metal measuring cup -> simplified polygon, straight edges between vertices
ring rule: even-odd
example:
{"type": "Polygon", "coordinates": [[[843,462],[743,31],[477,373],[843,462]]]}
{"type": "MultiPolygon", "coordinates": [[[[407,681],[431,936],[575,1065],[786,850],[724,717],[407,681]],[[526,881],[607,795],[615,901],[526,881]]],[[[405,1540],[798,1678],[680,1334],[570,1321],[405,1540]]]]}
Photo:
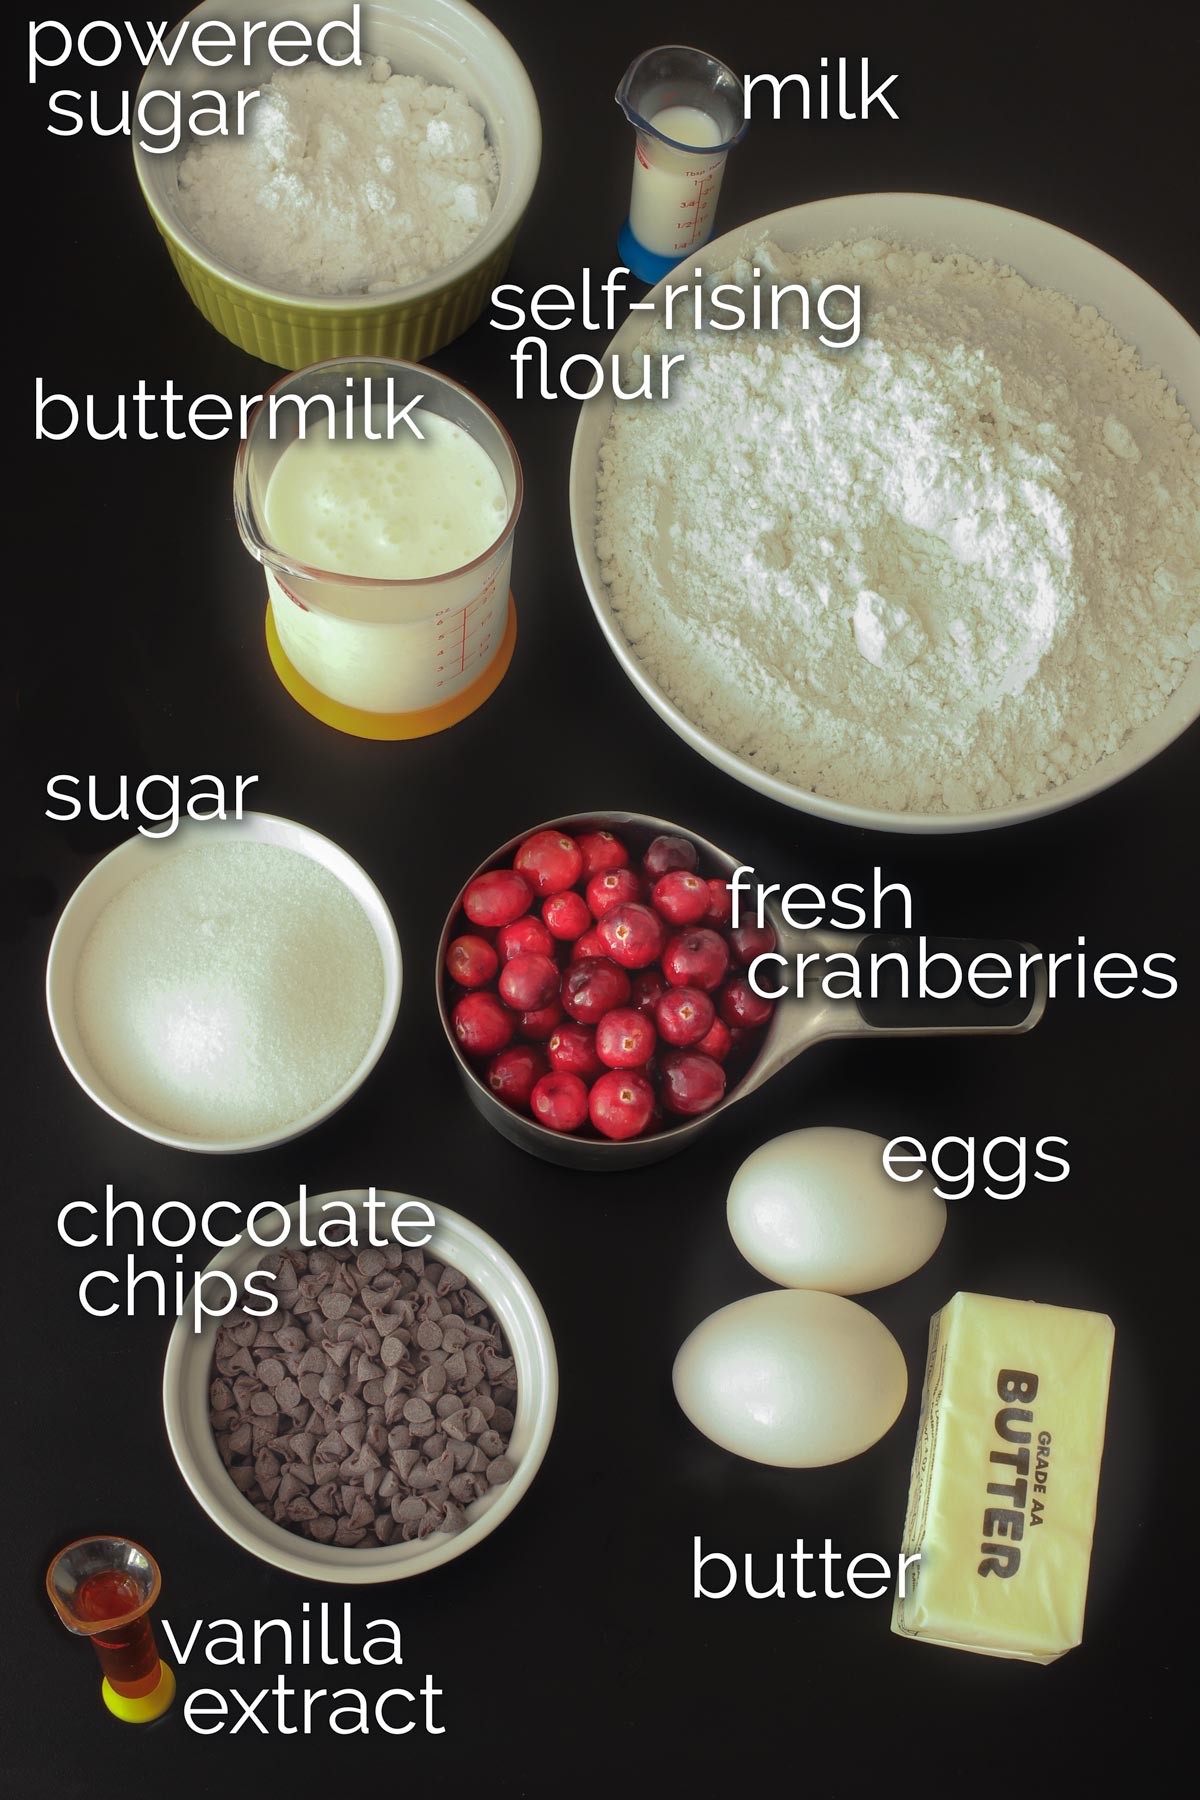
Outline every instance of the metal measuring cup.
{"type": "MultiPolygon", "coordinates": [[[[461,929],[462,896],[471,880],[490,869],[510,867],[519,844],[539,830],[612,831],[639,857],[654,837],[665,834],[686,838],[697,846],[705,874],[731,879],[740,861],[692,830],[660,818],[629,812],[606,812],[548,821],[520,833],[485,860],[464,883],[440,935],[435,973],[438,1013],[470,1101],[495,1130],[516,1146],[556,1165],[583,1170],[617,1172],[662,1161],[694,1143],[707,1129],[813,1045],[838,1038],[1020,1034],[1032,1029],[1043,1015],[1047,994],[1044,963],[1037,966],[1031,997],[983,1002],[969,992],[944,1000],[881,998],[830,1000],[818,989],[800,998],[792,991],[778,1001],[752,1062],[712,1110],[624,1142],[557,1133],[502,1103],[461,1051],[454,1033],[446,992],[445,959],[450,941],[461,929]]],[[[777,905],[770,899],[765,910],[787,963],[801,953],[866,955],[915,947],[915,937],[872,932],[800,931],[786,924],[777,905]]],[[[930,950],[953,950],[958,957],[994,950],[1010,957],[1032,947],[1008,941],[927,938],[930,950]]]]}

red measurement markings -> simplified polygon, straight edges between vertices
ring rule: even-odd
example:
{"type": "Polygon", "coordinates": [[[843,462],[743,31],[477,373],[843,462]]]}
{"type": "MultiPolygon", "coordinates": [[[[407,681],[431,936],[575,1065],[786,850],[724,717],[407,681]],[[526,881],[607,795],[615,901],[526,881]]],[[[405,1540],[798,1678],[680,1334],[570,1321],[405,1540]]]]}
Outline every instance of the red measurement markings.
{"type": "Polygon", "coordinates": [[[695,181],[696,189],[695,197],[682,203],[684,209],[691,209],[692,213],[690,235],[683,244],[677,244],[676,248],[685,249],[692,247],[696,242],[702,227],[706,224],[708,216],[707,202],[714,186],[711,174],[697,176],[695,181]]]}
{"type": "Polygon", "coordinates": [[[438,687],[444,686],[447,680],[461,678],[491,647],[491,630],[496,583],[494,577],[489,577],[480,593],[455,619],[450,614],[440,619],[437,637],[438,687]]]}

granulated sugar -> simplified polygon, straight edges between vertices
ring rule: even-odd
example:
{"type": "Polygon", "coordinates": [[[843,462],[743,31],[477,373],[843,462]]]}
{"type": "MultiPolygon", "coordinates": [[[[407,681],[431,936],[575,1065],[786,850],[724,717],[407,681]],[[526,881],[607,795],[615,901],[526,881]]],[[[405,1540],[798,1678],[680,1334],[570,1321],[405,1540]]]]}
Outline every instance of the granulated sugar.
{"type": "Polygon", "coordinates": [[[194,142],[178,165],[180,217],[210,249],[240,272],[269,285],[302,294],[379,293],[420,281],[463,255],[490,215],[498,184],[498,163],[482,118],[458,90],[393,72],[382,58],[357,69],[334,70],[315,62],[263,82],[245,135],[194,142]]]}
{"type": "MultiPolygon", "coordinates": [[[[753,258],[767,280],[863,283],[864,333],[855,349],[835,353],[787,324],[774,334],[653,327],[641,348],[687,353],[668,401],[619,404],[600,454],[597,549],[618,624],[657,684],[695,725],[766,773],[832,798],[894,811],[970,812],[1041,794],[1091,767],[1164,706],[1200,647],[1200,439],[1170,389],[1094,310],[1030,285],[1012,271],[958,254],[941,259],[875,241],[793,257],[763,244],[753,258]]],[[[711,278],[749,284],[751,267],[741,263],[711,278]]]]}
{"type": "Polygon", "coordinates": [[[220,1142],[267,1133],[296,1121],[328,1099],[356,1071],[379,1025],[383,992],[382,960],[373,928],[357,900],[335,876],[303,854],[273,845],[224,843],[179,850],[122,889],[100,914],[83,950],[76,978],[76,1017],[85,1047],[98,1073],[125,1105],[170,1131],[220,1142]]]}

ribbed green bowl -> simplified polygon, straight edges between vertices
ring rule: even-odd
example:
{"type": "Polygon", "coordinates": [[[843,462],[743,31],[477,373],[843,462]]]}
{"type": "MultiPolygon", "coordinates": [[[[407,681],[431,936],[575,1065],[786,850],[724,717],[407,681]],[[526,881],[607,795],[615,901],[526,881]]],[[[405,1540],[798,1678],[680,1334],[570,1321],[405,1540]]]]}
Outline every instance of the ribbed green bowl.
{"type": "MultiPolygon", "coordinates": [[[[141,190],[185,290],[209,324],[251,355],[289,370],[345,355],[381,355],[419,362],[463,333],[480,315],[495,284],[503,277],[538,174],[541,144],[539,108],[523,66],[505,38],[466,0],[409,0],[403,7],[369,2],[361,7],[365,49],[388,58],[395,70],[459,88],[483,115],[500,162],[500,185],[490,219],[464,255],[446,269],[394,293],[305,297],[260,285],[221,260],[193,234],[178,215],[177,157],[149,153],[135,139],[134,161],[141,190]]],[[[140,89],[226,89],[260,84],[274,72],[271,65],[256,63],[249,70],[215,71],[181,57],[171,70],[152,62],[140,89]]],[[[333,0],[287,0],[279,15],[314,25],[346,14],[333,0]]],[[[237,20],[224,0],[206,0],[189,17],[237,20]]],[[[257,20],[272,14],[273,7],[264,0],[242,15],[257,20]]]]}

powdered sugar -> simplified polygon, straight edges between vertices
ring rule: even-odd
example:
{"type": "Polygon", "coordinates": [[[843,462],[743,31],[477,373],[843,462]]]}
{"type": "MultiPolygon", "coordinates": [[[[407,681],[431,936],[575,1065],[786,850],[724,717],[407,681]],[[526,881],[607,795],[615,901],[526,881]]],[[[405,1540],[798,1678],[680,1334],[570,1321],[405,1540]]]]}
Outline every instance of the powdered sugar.
{"type": "MultiPolygon", "coordinates": [[[[617,621],[654,680],[698,727],[766,772],[830,797],[894,811],[977,811],[1044,792],[1089,768],[1164,706],[1200,647],[1200,440],[1169,388],[1098,315],[1003,268],[960,255],[941,258],[874,241],[792,257],[763,244],[753,260],[769,279],[864,283],[865,332],[853,351],[829,352],[799,329],[733,335],[655,323],[641,348],[687,353],[672,401],[618,405],[600,455],[597,548],[617,621]]],[[[710,278],[749,284],[747,264],[710,278]]]]}
{"type": "Polygon", "coordinates": [[[383,292],[421,280],[462,256],[490,216],[498,184],[498,164],[481,116],[457,90],[393,72],[382,58],[359,69],[332,70],[317,61],[264,82],[245,137],[215,138],[192,144],[178,166],[180,216],[202,241],[237,270],[269,285],[302,294],[383,292]]]}

